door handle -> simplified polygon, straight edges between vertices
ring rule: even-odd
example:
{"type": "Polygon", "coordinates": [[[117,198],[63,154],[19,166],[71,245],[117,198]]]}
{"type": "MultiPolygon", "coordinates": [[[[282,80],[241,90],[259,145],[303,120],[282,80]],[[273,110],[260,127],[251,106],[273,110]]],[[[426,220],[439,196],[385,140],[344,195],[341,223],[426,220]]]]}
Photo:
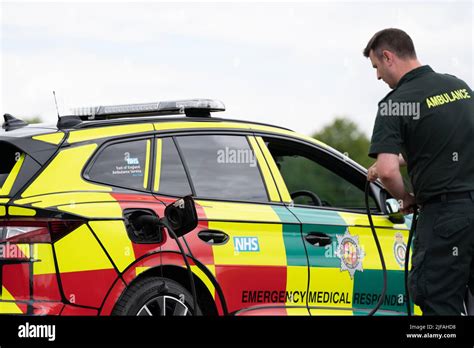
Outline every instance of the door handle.
{"type": "Polygon", "coordinates": [[[332,243],[331,237],[328,235],[324,233],[318,232],[310,232],[305,236],[305,240],[309,243],[317,247],[322,247],[328,245],[332,243]]]}
{"type": "Polygon", "coordinates": [[[228,241],[229,237],[225,232],[218,230],[213,230],[205,229],[207,230],[202,230],[198,233],[198,237],[205,242],[211,244],[224,244],[228,241]]]}

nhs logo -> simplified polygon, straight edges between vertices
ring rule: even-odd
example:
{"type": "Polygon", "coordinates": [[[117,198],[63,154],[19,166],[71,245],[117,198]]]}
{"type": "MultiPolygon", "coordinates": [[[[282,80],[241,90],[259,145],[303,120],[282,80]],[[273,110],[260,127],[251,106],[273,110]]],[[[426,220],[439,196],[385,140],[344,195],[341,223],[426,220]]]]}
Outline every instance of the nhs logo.
{"type": "Polygon", "coordinates": [[[257,237],[235,237],[233,238],[234,244],[234,251],[237,252],[256,252],[260,251],[258,239],[257,237]]]}

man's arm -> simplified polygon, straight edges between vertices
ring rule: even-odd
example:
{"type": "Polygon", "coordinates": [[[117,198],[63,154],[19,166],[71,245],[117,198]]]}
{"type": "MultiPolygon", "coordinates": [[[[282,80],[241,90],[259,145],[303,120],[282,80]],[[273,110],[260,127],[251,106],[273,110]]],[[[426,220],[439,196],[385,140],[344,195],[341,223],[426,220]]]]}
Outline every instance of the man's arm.
{"type": "MultiPolygon", "coordinates": [[[[377,169],[377,160],[368,170],[368,180],[372,182],[379,178],[379,177],[377,169]]],[[[402,154],[399,154],[399,158],[398,156],[399,162],[399,167],[406,166],[406,162],[402,154]]]]}
{"type": "Polygon", "coordinates": [[[402,166],[406,166],[407,164],[402,154],[400,152],[399,157],[399,165],[402,166]]]}
{"type": "Polygon", "coordinates": [[[398,200],[403,202],[401,205],[402,211],[407,212],[410,207],[415,204],[414,196],[407,192],[405,188],[402,176],[400,172],[400,159],[399,155],[387,153],[380,153],[377,157],[377,172],[378,176],[387,190],[388,190],[391,195],[398,200]]]}
{"type": "Polygon", "coordinates": [[[399,156],[394,154],[383,153],[377,155],[377,169],[378,175],[380,179],[384,185],[393,197],[399,200],[403,198],[405,194],[405,189],[402,177],[400,171],[399,156]]]}

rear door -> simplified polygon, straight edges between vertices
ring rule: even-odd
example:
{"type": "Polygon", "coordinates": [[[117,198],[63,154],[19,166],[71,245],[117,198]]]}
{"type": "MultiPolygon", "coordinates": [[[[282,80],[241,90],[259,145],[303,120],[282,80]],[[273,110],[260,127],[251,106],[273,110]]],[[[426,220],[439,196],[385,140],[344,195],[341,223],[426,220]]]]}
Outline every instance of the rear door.
{"type": "Polygon", "coordinates": [[[241,314],[292,314],[307,315],[305,294],[308,284],[306,255],[297,219],[284,206],[264,158],[253,136],[248,134],[192,134],[176,136],[175,140],[184,163],[200,213],[200,226],[206,225],[199,232],[186,236],[193,248],[208,256],[207,262],[212,262],[211,268],[224,292],[229,312],[244,310],[241,314]],[[287,303],[299,308],[286,308],[287,303]]]}
{"type": "MultiPolygon", "coordinates": [[[[293,200],[293,204],[287,208],[301,221],[302,233],[308,253],[310,272],[310,288],[308,299],[312,314],[350,315],[366,313],[376,305],[381,293],[383,281],[380,260],[367,218],[364,199],[365,174],[350,163],[347,157],[337,155],[316,146],[288,139],[264,137],[263,142],[270,152],[274,161],[293,200]]],[[[395,225],[389,221],[387,216],[381,214],[374,200],[370,197],[370,203],[388,271],[388,289],[382,309],[395,313],[405,311],[404,278],[404,253],[408,232],[407,225],[395,225]]]]}

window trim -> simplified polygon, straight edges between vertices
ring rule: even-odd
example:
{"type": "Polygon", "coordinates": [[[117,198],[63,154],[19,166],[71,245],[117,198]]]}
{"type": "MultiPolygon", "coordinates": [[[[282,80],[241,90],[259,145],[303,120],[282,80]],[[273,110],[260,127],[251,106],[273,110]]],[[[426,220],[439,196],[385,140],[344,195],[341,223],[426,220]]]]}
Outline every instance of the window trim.
{"type": "MultiPolygon", "coordinates": [[[[183,163],[183,157],[180,149],[173,134],[156,134],[154,137],[154,147],[153,160],[152,177],[150,187],[150,191],[153,195],[157,196],[176,197],[182,197],[182,196],[174,194],[157,191],[154,190],[154,185],[156,177],[156,165],[158,160],[156,151],[156,145],[158,140],[161,140],[163,145],[163,139],[169,138],[174,145],[178,153],[179,158],[184,170],[188,185],[191,191],[190,194],[191,196],[195,197],[195,193],[194,188],[191,182],[185,163],[183,163]]],[[[162,162],[160,162],[160,172],[162,169],[162,162]]],[[[162,154],[163,148],[161,152],[162,154]]]]}
{"type": "Polygon", "coordinates": [[[154,151],[155,143],[154,136],[150,135],[129,138],[112,139],[101,143],[91,157],[86,163],[82,171],[81,176],[86,181],[103,185],[134,191],[141,192],[149,194],[151,192],[150,188],[152,176],[152,171],[155,165],[154,160],[154,151]],[[89,174],[92,168],[97,160],[104,150],[110,146],[117,144],[137,141],[141,140],[150,140],[150,146],[151,146],[149,154],[148,178],[147,187],[141,189],[129,187],[98,181],[91,178],[89,174]]]}

